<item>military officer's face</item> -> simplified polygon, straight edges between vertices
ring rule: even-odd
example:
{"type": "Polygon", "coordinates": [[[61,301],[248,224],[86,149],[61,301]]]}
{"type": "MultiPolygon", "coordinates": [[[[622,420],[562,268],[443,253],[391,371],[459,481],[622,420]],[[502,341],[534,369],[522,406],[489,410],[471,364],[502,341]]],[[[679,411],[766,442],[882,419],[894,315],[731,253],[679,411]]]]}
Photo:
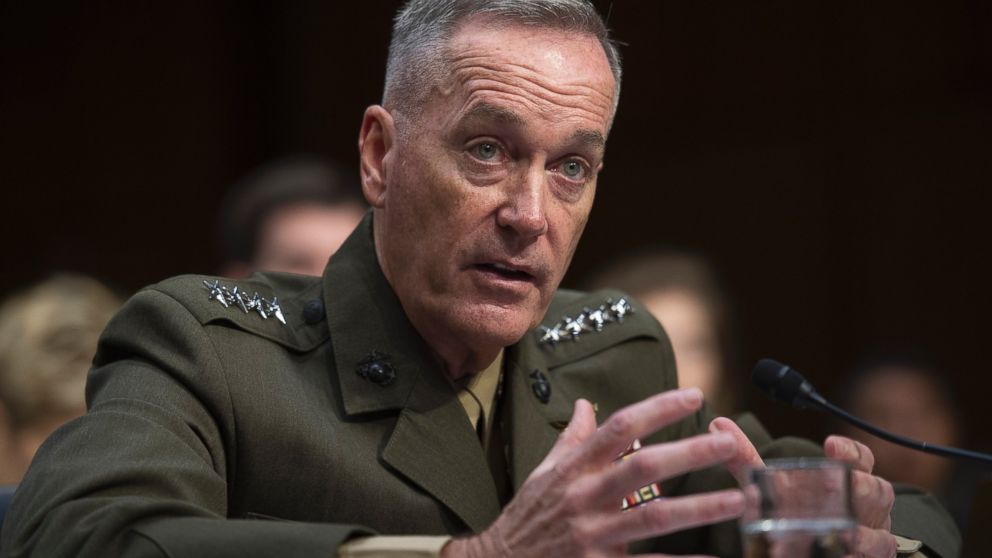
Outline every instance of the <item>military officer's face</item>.
{"type": "MultiPolygon", "coordinates": [[[[615,83],[603,49],[596,38],[522,26],[494,29],[474,20],[463,25],[450,42],[450,74],[434,88],[417,114],[380,113],[384,138],[379,156],[369,158],[363,145],[363,180],[367,196],[376,209],[374,220],[380,264],[414,324],[436,350],[438,343],[460,344],[470,351],[513,344],[539,323],[570,262],[590,212],[612,113],[615,83]]],[[[367,112],[362,141],[367,144],[371,116],[367,112]]]]}

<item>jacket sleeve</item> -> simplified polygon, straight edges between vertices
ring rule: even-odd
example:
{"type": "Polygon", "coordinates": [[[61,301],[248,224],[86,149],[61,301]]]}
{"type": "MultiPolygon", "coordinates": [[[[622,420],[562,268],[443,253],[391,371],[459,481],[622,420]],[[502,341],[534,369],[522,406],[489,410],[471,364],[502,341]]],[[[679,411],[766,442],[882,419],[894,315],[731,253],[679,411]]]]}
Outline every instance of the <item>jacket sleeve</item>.
{"type": "Polygon", "coordinates": [[[891,514],[892,522],[892,532],[905,537],[921,541],[923,545],[923,552],[926,556],[936,558],[955,558],[960,555],[962,541],[960,532],[949,513],[929,494],[909,485],[895,484],[896,501],[891,514]]]}
{"type": "Polygon", "coordinates": [[[201,324],[177,300],[162,292],[148,289],[133,297],[105,330],[87,384],[88,414],[60,428],[42,447],[17,492],[4,524],[0,547],[3,557],[176,556],[333,556],[338,545],[355,535],[372,534],[356,526],[255,520],[228,517],[228,486],[237,473],[236,447],[238,435],[225,374],[212,342],[201,324]]]}

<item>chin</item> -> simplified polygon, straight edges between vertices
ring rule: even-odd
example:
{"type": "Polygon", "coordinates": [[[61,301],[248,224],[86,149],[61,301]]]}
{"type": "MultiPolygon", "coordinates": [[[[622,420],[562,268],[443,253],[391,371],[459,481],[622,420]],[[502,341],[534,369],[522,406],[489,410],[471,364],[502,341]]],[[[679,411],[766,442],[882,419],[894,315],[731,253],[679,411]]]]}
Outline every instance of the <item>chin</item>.
{"type": "Polygon", "coordinates": [[[533,312],[523,310],[519,308],[509,308],[498,306],[486,305],[473,312],[471,317],[465,325],[473,331],[478,342],[485,344],[499,344],[502,348],[516,343],[532,329],[536,320],[533,312]]]}

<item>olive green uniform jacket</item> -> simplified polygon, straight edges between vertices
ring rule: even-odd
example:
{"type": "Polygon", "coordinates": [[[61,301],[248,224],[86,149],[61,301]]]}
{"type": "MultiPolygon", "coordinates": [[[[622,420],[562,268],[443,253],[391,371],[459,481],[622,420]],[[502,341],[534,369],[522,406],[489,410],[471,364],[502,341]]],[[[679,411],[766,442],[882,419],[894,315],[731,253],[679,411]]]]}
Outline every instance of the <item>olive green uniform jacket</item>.
{"type": "MultiPolygon", "coordinates": [[[[500,513],[501,505],[484,451],[452,387],[407,318],[377,264],[368,216],[318,279],[270,273],[227,284],[267,298],[277,297],[287,323],[212,300],[201,276],[179,277],[145,289],[132,298],[104,332],[87,388],[89,413],[61,428],[42,448],[16,495],[2,532],[2,556],[87,557],[91,556],[218,557],[291,556],[328,558],[344,540],[365,534],[465,534],[484,530],[500,513]],[[373,350],[392,366],[396,378],[386,386],[372,382],[355,372],[373,350]]],[[[677,385],[673,355],[661,327],[637,304],[626,319],[556,346],[538,343],[537,332],[505,350],[503,388],[496,404],[509,481],[516,489],[548,452],[580,396],[596,403],[600,421],[621,407],[677,385]],[[547,378],[551,395],[544,403],[533,388],[535,370],[547,378]]],[[[739,555],[737,528],[733,522],[665,537],[653,544],[666,552],[708,552],[723,556],[739,555]]],[[[733,486],[731,477],[717,468],[662,482],[662,495],[675,495],[733,486]]],[[[554,298],[545,325],[622,295],[616,292],[584,294],[562,291],[554,298]]],[[[913,496],[909,523],[895,527],[911,537],[918,525],[936,524],[938,536],[946,538],[945,516],[924,497],[913,496]]],[[[813,444],[786,440],[773,442],[754,420],[744,420],[751,436],[766,453],[791,454],[817,451],[813,444]]],[[[706,430],[703,413],[664,429],[646,443],[682,438],[706,430]]]]}

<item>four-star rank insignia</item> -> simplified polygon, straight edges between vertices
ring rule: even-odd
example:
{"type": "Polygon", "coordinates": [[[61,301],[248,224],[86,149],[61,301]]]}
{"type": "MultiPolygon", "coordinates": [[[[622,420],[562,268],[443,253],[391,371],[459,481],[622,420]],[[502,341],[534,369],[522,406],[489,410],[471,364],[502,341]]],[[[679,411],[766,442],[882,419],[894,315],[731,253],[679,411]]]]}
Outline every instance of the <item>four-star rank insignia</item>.
{"type": "Polygon", "coordinates": [[[563,317],[561,321],[550,327],[542,325],[537,330],[539,344],[555,347],[563,340],[578,341],[585,333],[601,332],[608,323],[622,323],[625,317],[634,312],[628,298],[622,297],[615,301],[610,297],[596,309],[586,308],[573,318],[567,315],[563,317]]]}
{"type": "MultiPolygon", "coordinates": [[[[661,497],[660,483],[654,482],[628,494],[621,502],[621,510],[625,511],[644,504],[648,502],[661,497]]],[[[624,461],[628,459],[641,448],[641,442],[636,438],[627,449],[617,458],[616,463],[624,461]]]]}
{"type": "Polygon", "coordinates": [[[287,324],[276,296],[269,300],[262,297],[255,291],[251,296],[237,286],[232,288],[222,285],[216,279],[212,284],[204,279],[203,284],[208,291],[208,300],[215,300],[226,308],[235,307],[241,309],[244,313],[256,312],[264,319],[268,319],[271,315],[283,324],[287,324]]]}

